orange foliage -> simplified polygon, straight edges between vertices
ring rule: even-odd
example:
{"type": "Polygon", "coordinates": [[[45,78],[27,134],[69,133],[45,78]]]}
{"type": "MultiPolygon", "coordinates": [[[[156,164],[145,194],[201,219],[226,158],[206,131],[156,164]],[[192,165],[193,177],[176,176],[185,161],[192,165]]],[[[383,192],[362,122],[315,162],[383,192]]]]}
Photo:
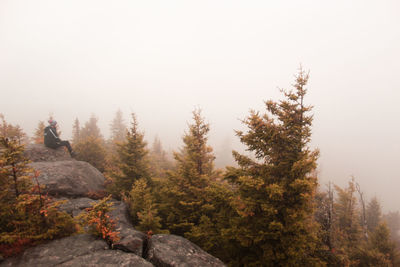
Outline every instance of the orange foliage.
{"type": "Polygon", "coordinates": [[[150,239],[152,237],[153,233],[153,232],[154,231],[151,230],[147,231],[147,238],[150,239]]]}
{"type": "MultiPolygon", "coordinates": [[[[88,220],[88,224],[94,227],[96,231],[100,234],[103,239],[112,243],[116,242],[120,239],[119,238],[118,236],[119,232],[114,232],[113,229],[115,229],[115,220],[111,219],[109,215],[102,211],[98,211],[95,217],[93,217],[88,220]]],[[[91,208],[90,208],[85,209],[89,212],[93,209],[91,208]]]]}
{"type": "Polygon", "coordinates": [[[32,240],[27,238],[20,238],[11,244],[0,243],[0,254],[4,257],[6,258],[14,256],[22,252],[23,251],[32,244],[32,240]]]}
{"type": "Polygon", "coordinates": [[[93,204],[93,206],[85,209],[86,212],[80,215],[79,219],[83,225],[88,225],[91,233],[99,236],[104,239],[107,243],[111,245],[119,240],[119,235],[118,237],[119,232],[114,231],[116,226],[116,222],[110,217],[108,213],[111,209],[112,203],[110,203],[111,195],[107,196],[109,197],[104,198],[97,203],[93,204]]]}

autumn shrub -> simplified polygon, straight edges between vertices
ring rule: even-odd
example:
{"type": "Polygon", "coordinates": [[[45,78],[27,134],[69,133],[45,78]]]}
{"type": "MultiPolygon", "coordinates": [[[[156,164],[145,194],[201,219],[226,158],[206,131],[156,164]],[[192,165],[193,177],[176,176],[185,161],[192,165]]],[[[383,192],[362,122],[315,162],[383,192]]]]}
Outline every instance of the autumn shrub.
{"type": "Polygon", "coordinates": [[[79,221],[82,227],[88,227],[87,231],[90,233],[102,238],[110,245],[116,242],[120,239],[118,235],[120,233],[115,231],[116,223],[110,216],[109,213],[112,209],[111,195],[102,199],[98,202],[93,204],[92,207],[85,209],[85,212],[78,216],[77,220],[79,221]]]}
{"type": "Polygon", "coordinates": [[[0,253],[7,257],[19,253],[28,245],[34,245],[46,240],[52,240],[70,235],[76,231],[76,224],[71,216],[64,212],[59,211],[58,206],[62,203],[59,201],[53,201],[50,197],[31,194],[22,194],[17,199],[12,208],[12,215],[8,217],[8,221],[9,231],[2,232],[0,238],[0,253]]]}

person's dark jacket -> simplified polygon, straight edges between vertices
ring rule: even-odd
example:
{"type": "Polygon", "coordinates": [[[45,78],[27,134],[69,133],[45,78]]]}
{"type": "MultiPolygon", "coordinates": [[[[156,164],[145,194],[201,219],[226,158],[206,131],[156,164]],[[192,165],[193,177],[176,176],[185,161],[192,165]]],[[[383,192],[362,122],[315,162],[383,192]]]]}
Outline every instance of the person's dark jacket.
{"type": "Polygon", "coordinates": [[[57,148],[61,140],[59,138],[55,127],[49,126],[47,126],[44,130],[44,142],[45,146],[52,148],[57,148]]]}

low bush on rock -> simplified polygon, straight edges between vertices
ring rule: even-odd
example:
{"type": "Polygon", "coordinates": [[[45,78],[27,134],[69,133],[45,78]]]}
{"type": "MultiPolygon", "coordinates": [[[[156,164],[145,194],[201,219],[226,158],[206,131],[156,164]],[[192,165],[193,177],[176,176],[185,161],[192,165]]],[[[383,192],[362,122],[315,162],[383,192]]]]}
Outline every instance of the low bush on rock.
{"type": "Polygon", "coordinates": [[[93,204],[91,208],[86,208],[84,212],[79,215],[77,219],[82,227],[88,226],[88,232],[95,235],[100,237],[106,241],[110,246],[121,238],[117,235],[120,233],[115,231],[116,225],[115,221],[110,217],[109,213],[113,204],[110,200],[111,200],[111,195],[108,196],[102,199],[98,202],[93,204]]]}

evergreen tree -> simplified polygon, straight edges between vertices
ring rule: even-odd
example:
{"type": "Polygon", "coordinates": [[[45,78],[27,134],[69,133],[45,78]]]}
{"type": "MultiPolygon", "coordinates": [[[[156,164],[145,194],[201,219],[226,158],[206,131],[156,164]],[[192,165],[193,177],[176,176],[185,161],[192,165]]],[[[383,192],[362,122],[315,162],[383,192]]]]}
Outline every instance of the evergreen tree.
{"type": "MultiPolygon", "coordinates": [[[[33,171],[28,167],[29,160],[23,154],[24,150],[24,146],[20,144],[17,140],[10,139],[0,136],[0,148],[2,148],[1,155],[2,163],[3,165],[1,166],[3,175],[1,183],[2,183],[2,192],[12,196],[12,198],[16,198],[22,193],[26,193],[31,185],[29,174],[33,171]]],[[[7,197],[8,200],[11,197],[7,197]]]]}
{"type": "Polygon", "coordinates": [[[97,118],[93,115],[80,131],[79,136],[79,141],[76,143],[74,143],[74,149],[77,154],[76,159],[88,162],[99,170],[99,171],[104,172],[106,165],[106,157],[105,142],[103,137],[97,124],[97,118]]]}
{"type": "Polygon", "coordinates": [[[161,219],[158,215],[157,204],[154,195],[145,178],[141,178],[138,180],[136,180],[126,200],[129,206],[132,219],[133,223],[136,227],[139,230],[149,234],[152,233],[156,234],[159,233],[167,233],[167,231],[161,231],[161,219]]]}
{"type": "Polygon", "coordinates": [[[15,126],[6,122],[5,118],[0,114],[2,121],[0,125],[0,159],[2,163],[1,168],[2,175],[1,186],[2,186],[1,191],[4,195],[6,200],[18,197],[21,193],[25,193],[31,185],[29,174],[33,171],[28,167],[29,161],[24,154],[24,146],[21,142],[21,138],[24,138],[25,134],[20,129],[18,125],[15,126]]]}
{"type": "Polygon", "coordinates": [[[360,212],[358,208],[356,196],[356,184],[353,178],[346,189],[343,189],[338,186],[334,186],[338,196],[334,204],[335,233],[334,246],[336,253],[339,257],[343,265],[352,265],[356,263],[355,255],[358,248],[365,241],[362,237],[362,228],[360,222],[360,212]]]}
{"type": "Polygon", "coordinates": [[[283,91],[285,99],[277,103],[271,100],[266,102],[267,114],[262,115],[252,110],[250,116],[243,122],[249,127],[247,132],[237,131],[240,140],[247,146],[247,150],[254,153],[255,159],[234,151],[233,155],[240,168],[229,168],[226,177],[232,183],[236,193],[231,202],[237,213],[231,224],[230,234],[240,247],[232,265],[261,266],[312,266],[320,263],[315,255],[316,245],[316,226],[313,220],[313,200],[317,185],[317,178],[312,174],[316,167],[318,151],[312,151],[306,146],[310,142],[312,117],[309,113],[312,107],[304,105],[304,98],[307,92],[306,87],[309,76],[300,69],[294,85],[294,91],[283,91]]]}
{"type": "Polygon", "coordinates": [[[116,113],[114,118],[110,125],[110,132],[111,134],[109,140],[108,138],[106,149],[107,147],[107,159],[110,163],[108,166],[108,170],[107,170],[109,173],[117,171],[117,167],[113,164],[118,161],[118,154],[117,152],[118,148],[118,144],[120,144],[126,141],[126,137],[127,127],[124,122],[122,113],[119,109],[116,113]]]}
{"type": "Polygon", "coordinates": [[[44,122],[43,121],[39,121],[37,128],[36,127],[33,139],[33,142],[36,144],[43,144],[44,142],[44,131],[45,127],[46,127],[44,122]]]}
{"type": "Polygon", "coordinates": [[[368,231],[372,232],[375,231],[376,227],[382,222],[382,217],[380,204],[377,198],[375,197],[370,200],[370,201],[367,206],[366,213],[366,219],[367,227],[368,231]]]}
{"type": "Polygon", "coordinates": [[[10,139],[17,140],[19,144],[25,144],[29,142],[29,140],[27,136],[19,125],[13,125],[7,122],[4,115],[0,113],[0,136],[10,139]]]}
{"type": "Polygon", "coordinates": [[[110,126],[111,133],[111,137],[110,138],[112,143],[120,143],[124,141],[125,141],[127,127],[124,122],[123,118],[123,114],[120,109],[116,113],[114,118],[110,126]]]}
{"type": "MultiPolygon", "coordinates": [[[[383,255],[383,256],[391,265],[392,266],[397,266],[395,265],[396,259],[396,254],[395,247],[394,243],[390,240],[390,235],[388,227],[383,223],[379,223],[375,228],[372,234],[371,235],[370,240],[371,248],[376,250],[383,255]]],[[[374,265],[377,266],[379,265],[374,265]]]]}
{"type": "Polygon", "coordinates": [[[60,212],[57,207],[61,202],[55,202],[47,196],[41,194],[40,187],[37,180],[37,173],[26,165],[30,162],[24,155],[24,148],[17,139],[10,139],[0,135],[0,244],[0,254],[6,257],[15,255],[23,250],[25,246],[43,240],[50,240],[54,238],[66,236],[75,232],[75,224],[70,216],[64,212],[60,212]],[[37,186],[33,186],[32,179],[36,179],[37,186]]]}
{"type": "Polygon", "coordinates": [[[318,208],[316,213],[316,217],[321,226],[321,231],[320,236],[324,244],[326,244],[329,250],[319,250],[320,257],[330,266],[397,266],[398,262],[396,250],[393,241],[391,241],[388,228],[382,223],[380,207],[378,200],[374,197],[368,204],[365,213],[364,211],[362,193],[358,185],[352,177],[347,188],[334,187],[337,194],[336,199],[333,199],[333,193],[331,189],[326,193],[319,193],[316,199],[318,208]],[[363,213],[366,214],[365,219],[368,230],[368,235],[364,234],[363,224],[364,218],[363,213]],[[361,201],[359,206],[356,196],[358,192],[361,201]]]}
{"type": "Polygon", "coordinates": [[[138,124],[135,114],[132,113],[132,120],[130,129],[126,133],[126,141],[117,145],[117,153],[118,155],[116,164],[117,170],[111,173],[112,184],[109,186],[109,190],[117,197],[120,197],[122,193],[127,193],[131,190],[134,182],[142,178],[150,182],[149,165],[147,157],[148,152],[146,148],[147,143],[144,140],[144,134],[139,131],[138,124]]]}
{"type": "Polygon", "coordinates": [[[160,212],[165,220],[167,228],[173,233],[179,235],[185,235],[185,233],[189,233],[194,225],[198,225],[202,216],[208,216],[213,207],[207,200],[206,193],[206,189],[210,184],[210,179],[216,178],[217,174],[213,168],[214,157],[212,153],[212,149],[207,143],[209,128],[209,124],[205,123],[200,110],[195,110],[193,113],[193,124],[189,124],[189,131],[183,137],[184,146],[179,153],[173,153],[177,164],[176,169],[167,173],[167,180],[166,184],[163,188],[160,212]]]}
{"type": "Polygon", "coordinates": [[[72,136],[72,143],[75,144],[79,143],[80,139],[81,139],[80,134],[81,129],[79,120],[80,119],[76,118],[73,125],[72,136]]]}
{"type": "Polygon", "coordinates": [[[99,122],[98,121],[97,117],[93,114],[92,115],[89,119],[85,124],[83,128],[81,128],[79,135],[81,140],[82,139],[93,138],[95,139],[104,140],[104,139],[99,128],[97,124],[99,122]]]}
{"type": "Polygon", "coordinates": [[[166,174],[167,171],[172,169],[172,163],[168,160],[167,155],[167,154],[163,148],[160,139],[156,136],[153,143],[152,148],[149,154],[151,162],[152,163],[150,167],[151,173],[153,177],[163,178],[167,175],[166,174]]]}
{"type": "Polygon", "coordinates": [[[165,156],[165,153],[167,152],[164,151],[162,146],[161,141],[158,137],[157,135],[154,139],[152,147],[152,151],[153,153],[161,156],[165,156]]]}
{"type": "Polygon", "coordinates": [[[232,241],[232,237],[227,229],[230,229],[232,225],[231,219],[234,215],[234,211],[230,204],[230,199],[234,196],[230,185],[217,179],[211,179],[208,186],[203,190],[205,191],[201,193],[208,204],[204,204],[199,211],[200,218],[198,223],[192,226],[190,232],[185,233],[185,237],[198,245],[211,254],[226,262],[230,262],[236,255],[238,248],[236,243],[232,241]]]}
{"type": "Polygon", "coordinates": [[[386,267],[398,266],[399,262],[398,261],[394,243],[390,239],[389,230],[385,224],[381,223],[376,226],[374,231],[370,233],[369,241],[364,244],[359,245],[356,256],[357,262],[357,266],[366,267],[375,267],[379,266],[386,267]]]}
{"type": "Polygon", "coordinates": [[[389,228],[392,240],[396,243],[399,248],[400,246],[400,238],[399,234],[400,230],[400,212],[398,211],[394,212],[390,212],[384,215],[383,218],[384,221],[388,227],[389,228]]]}

